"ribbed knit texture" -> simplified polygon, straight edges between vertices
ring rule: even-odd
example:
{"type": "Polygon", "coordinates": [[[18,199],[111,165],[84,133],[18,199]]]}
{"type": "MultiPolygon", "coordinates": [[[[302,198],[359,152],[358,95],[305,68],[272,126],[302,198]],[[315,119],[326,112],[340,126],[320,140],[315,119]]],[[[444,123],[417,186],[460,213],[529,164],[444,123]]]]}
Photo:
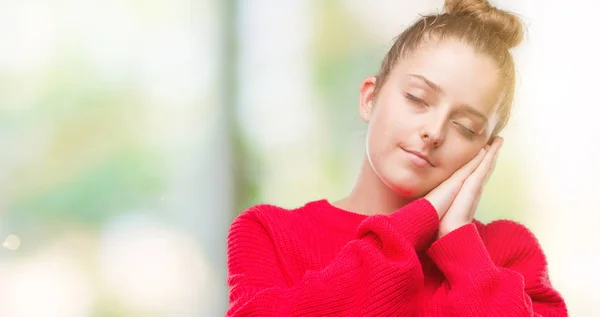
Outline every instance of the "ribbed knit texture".
{"type": "Polygon", "coordinates": [[[289,210],[270,205],[261,205],[250,208],[235,219],[231,226],[228,239],[228,259],[229,309],[226,316],[568,316],[563,299],[550,285],[545,257],[536,239],[528,229],[515,222],[503,220],[484,225],[476,221],[460,228],[434,241],[439,219],[433,206],[426,199],[418,199],[389,215],[365,216],[338,209],[324,199],[309,203],[299,209],[289,210]]]}

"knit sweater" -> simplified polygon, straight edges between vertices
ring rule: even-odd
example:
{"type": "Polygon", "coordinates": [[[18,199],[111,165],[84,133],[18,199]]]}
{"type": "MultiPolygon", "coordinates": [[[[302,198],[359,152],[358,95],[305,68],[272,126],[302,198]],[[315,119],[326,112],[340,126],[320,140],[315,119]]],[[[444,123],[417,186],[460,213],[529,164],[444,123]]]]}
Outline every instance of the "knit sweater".
{"type": "Polygon", "coordinates": [[[459,228],[435,240],[439,217],[433,206],[426,199],[420,198],[389,215],[366,216],[339,209],[325,200],[313,201],[299,208],[290,210],[270,205],[259,205],[246,210],[233,221],[228,236],[228,265],[229,307],[227,316],[539,316],[567,316],[566,306],[561,296],[550,284],[545,256],[536,238],[527,228],[513,221],[499,220],[485,225],[477,221],[459,228]]]}

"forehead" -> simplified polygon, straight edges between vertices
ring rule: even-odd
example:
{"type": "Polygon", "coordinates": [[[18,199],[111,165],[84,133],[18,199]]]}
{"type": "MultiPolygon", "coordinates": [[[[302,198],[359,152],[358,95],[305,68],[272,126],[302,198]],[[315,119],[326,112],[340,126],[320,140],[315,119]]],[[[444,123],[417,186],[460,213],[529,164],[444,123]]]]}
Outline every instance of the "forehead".
{"type": "Polygon", "coordinates": [[[419,75],[438,85],[443,91],[444,98],[453,104],[467,104],[486,114],[491,115],[496,108],[500,100],[501,86],[498,69],[490,57],[475,52],[473,48],[458,41],[448,40],[444,41],[430,41],[423,44],[397,63],[391,75],[400,80],[405,80],[409,74],[419,75]]]}

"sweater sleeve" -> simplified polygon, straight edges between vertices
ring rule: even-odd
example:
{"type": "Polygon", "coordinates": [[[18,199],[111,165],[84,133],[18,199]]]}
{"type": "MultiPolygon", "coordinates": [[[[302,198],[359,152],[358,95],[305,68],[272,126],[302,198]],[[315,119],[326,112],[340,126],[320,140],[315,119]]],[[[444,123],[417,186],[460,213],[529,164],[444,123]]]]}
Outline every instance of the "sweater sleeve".
{"type": "Polygon", "coordinates": [[[447,294],[447,316],[567,316],[566,306],[560,294],[551,286],[548,276],[546,259],[537,240],[527,228],[515,222],[504,220],[491,223],[487,227],[486,233],[490,238],[488,247],[494,250],[494,259],[490,255],[474,224],[468,224],[453,231],[434,242],[427,252],[429,256],[437,265],[448,279],[444,287],[447,294]]]}
{"type": "MultiPolygon", "coordinates": [[[[347,243],[328,265],[320,270],[307,270],[300,281],[292,282],[286,278],[285,269],[278,258],[273,239],[251,213],[243,214],[235,220],[231,227],[228,239],[228,259],[229,309],[226,316],[293,316],[356,315],[362,316],[403,315],[413,315],[417,309],[416,299],[423,284],[423,273],[415,250],[424,249],[435,233],[439,221],[436,211],[426,199],[418,199],[390,215],[379,215],[368,217],[358,226],[357,239],[347,243]]],[[[291,253],[295,250],[284,250],[291,253]]]]}

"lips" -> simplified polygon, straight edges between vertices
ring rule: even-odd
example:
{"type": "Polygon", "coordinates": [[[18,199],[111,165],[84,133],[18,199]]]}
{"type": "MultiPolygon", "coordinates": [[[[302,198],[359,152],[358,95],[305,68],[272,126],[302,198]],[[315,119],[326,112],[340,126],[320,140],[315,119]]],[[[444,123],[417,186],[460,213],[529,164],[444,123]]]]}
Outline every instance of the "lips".
{"type": "Polygon", "coordinates": [[[428,165],[432,167],[436,167],[431,162],[430,158],[426,155],[420,152],[403,149],[406,152],[410,155],[411,155],[413,159],[412,160],[414,164],[420,167],[425,167],[428,165]]]}

